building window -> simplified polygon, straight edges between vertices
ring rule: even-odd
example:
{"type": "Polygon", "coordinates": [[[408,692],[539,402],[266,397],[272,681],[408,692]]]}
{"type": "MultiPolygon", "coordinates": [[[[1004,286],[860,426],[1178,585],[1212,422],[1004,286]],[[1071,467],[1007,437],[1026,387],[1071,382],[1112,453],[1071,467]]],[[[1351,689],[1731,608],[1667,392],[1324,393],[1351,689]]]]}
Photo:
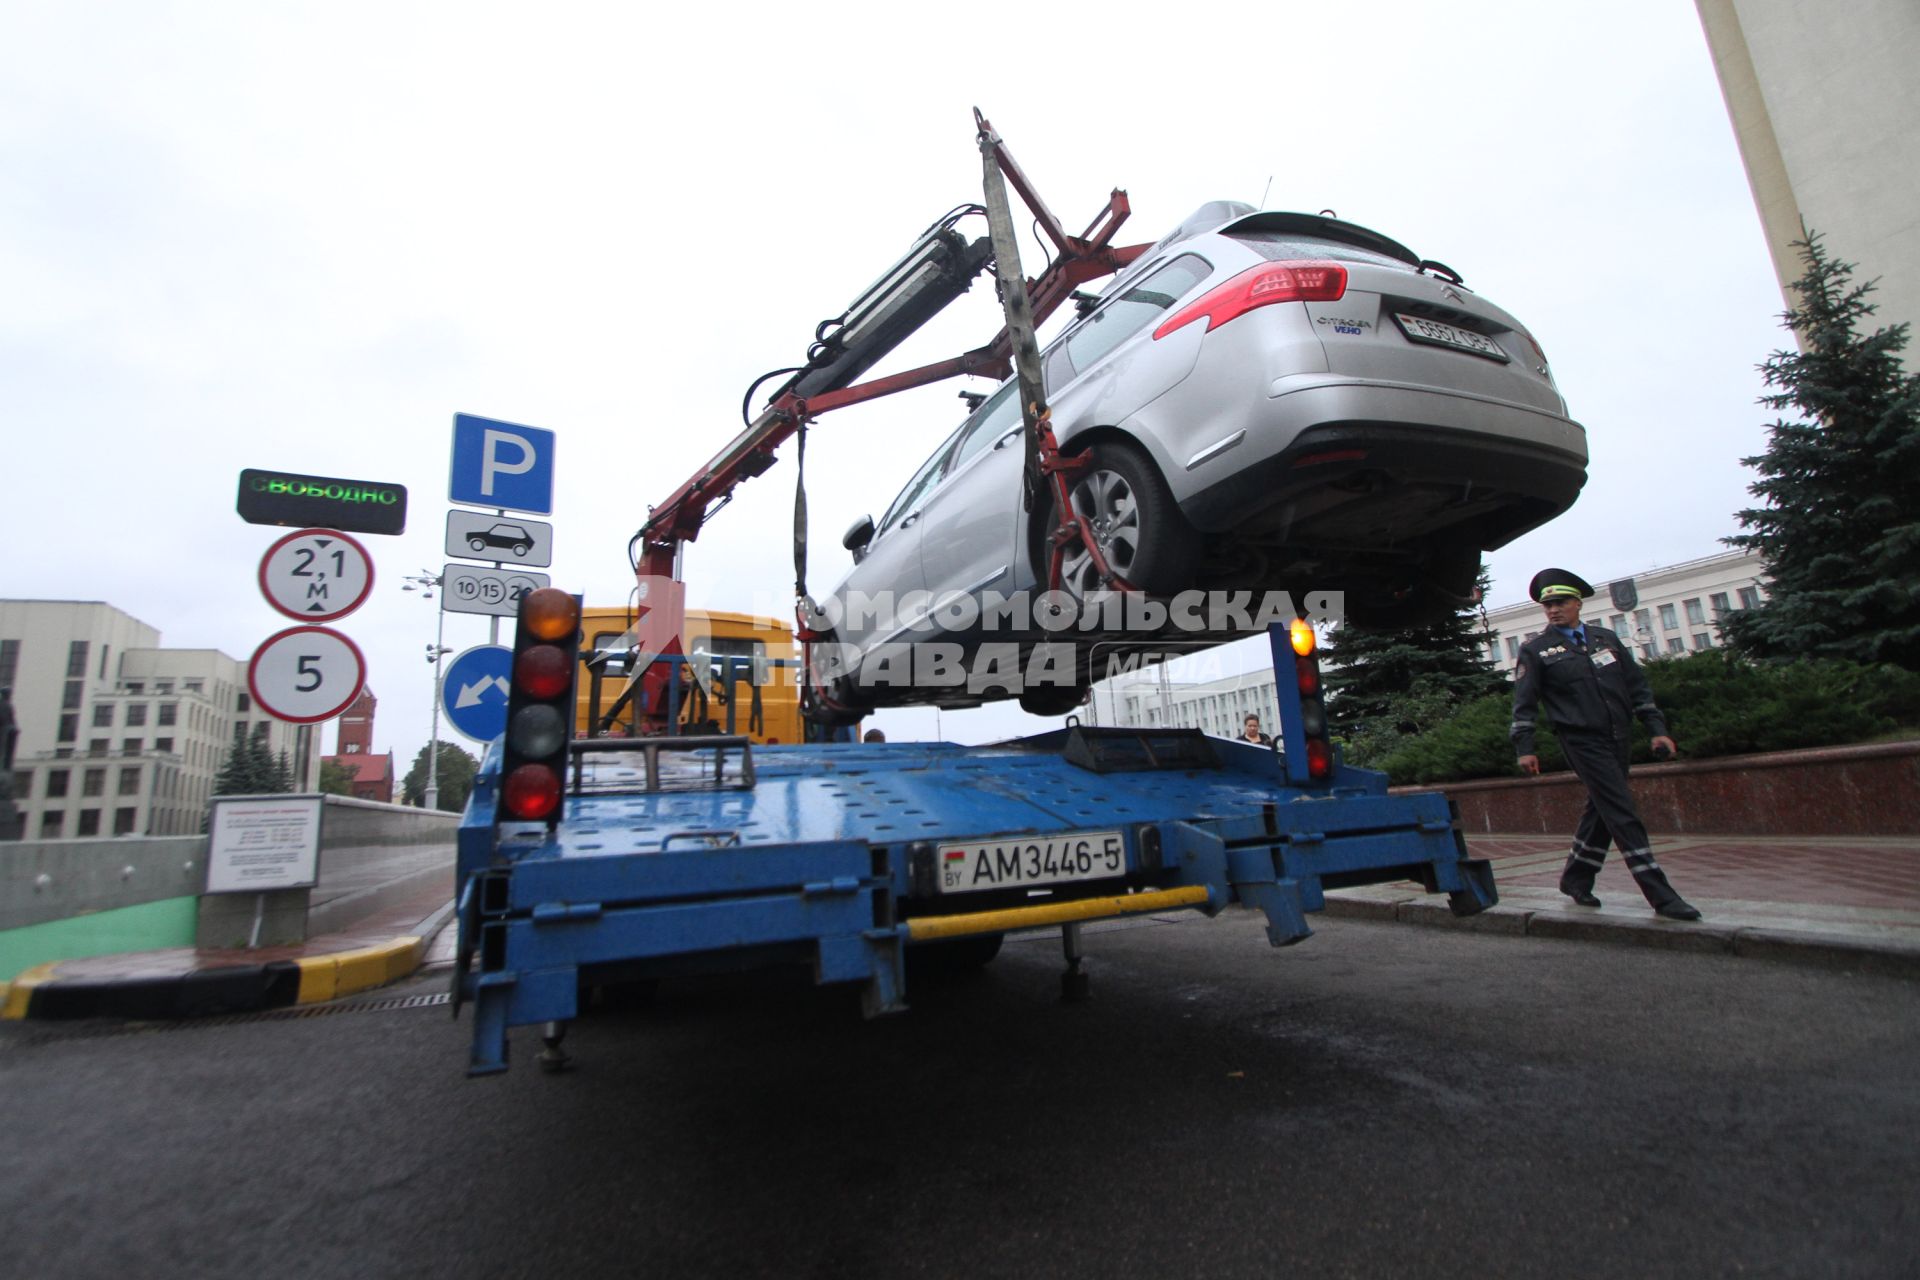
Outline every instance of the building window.
{"type": "Polygon", "coordinates": [[[1727,593],[1714,593],[1710,598],[1710,604],[1713,611],[1716,616],[1730,611],[1730,602],[1727,593]]]}
{"type": "Polygon", "coordinates": [[[1684,640],[1678,637],[1672,637],[1667,640],[1667,651],[1671,654],[1679,654],[1685,652],[1685,644],[1684,640]]]}
{"type": "Polygon", "coordinates": [[[122,754],[140,754],[144,747],[143,738],[127,738],[122,740],[122,754]]]}
{"type": "Polygon", "coordinates": [[[1610,619],[1610,628],[1617,634],[1624,633],[1627,620],[1625,614],[1613,614],[1610,619]]]}
{"type": "Polygon", "coordinates": [[[1520,646],[1520,640],[1516,637],[1510,636],[1505,639],[1508,660],[1517,660],[1520,646]]]}
{"type": "Polygon", "coordinates": [[[1684,605],[1688,622],[1692,626],[1700,626],[1705,624],[1705,617],[1700,598],[1691,598],[1684,601],[1684,605]]]}
{"type": "Polygon", "coordinates": [[[109,751],[109,740],[104,738],[89,739],[88,755],[93,756],[106,756],[109,751]]]}
{"type": "Polygon", "coordinates": [[[157,725],[164,727],[170,727],[177,724],[178,703],[161,703],[157,709],[157,725]]]}
{"type": "Polygon", "coordinates": [[[22,798],[29,797],[32,791],[33,774],[31,770],[15,770],[12,778],[14,795],[22,798]]]}
{"type": "Polygon", "coordinates": [[[173,682],[169,680],[167,681],[156,681],[155,688],[156,693],[162,695],[169,695],[173,693],[173,682]]]}
{"type": "Polygon", "coordinates": [[[1677,612],[1673,604],[1667,603],[1659,606],[1660,624],[1664,630],[1678,630],[1677,612]]]}
{"type": "Polygon", "coordinates": [[[131,682],[125,682],[122,687],[123,691],[129,694],[136,695],[140,695],[144,693],[144,685],[142,682],[135,681],[131,682]]]}
{"type": "Polygon", "coordinates": [[[83,771],[82,795],[88,797],[97,797],[104,794],[105,768],[88,768],[83,771]]]}
{"type": "Polygon", "coordinates": [[[1692,635],[1693,649],[1699,651],[1712,647],[1711,637],[1705,633],[1696,633],[1692,635]]]}
{"type": "Polygon", "coordinates": [[[128,835],[134,833],[137,814],[137,808],[129,807],[124,807],[115,809],[114,835],[128,835]]]}
{"type": "Polygon", "coordinates": [[[84,683],[76,680],[70,680],[64,685],[62,705],[62,710],[78,710],[82,703],[84,694],[84,683]]]}
{"type": "Polygon", "coordinates": [[[63,826],[64,812],[56,810],[44,812],[41,819],[40,832],[41,838],[61,838],[63,834],[63,826]]]}
{"type": "Polygon", "coordinates": [[[74,714],[64,714],[60,717],[57,741],[63,743],[71,743],[77,740],[78,723],[79,717],[74,714]]]}
{"type": "Polygon", "coordinates": [[[169,754],[174,753],[174,739],[170,737],[161,737],[154,740],[154,751],[169,754]]]}
{"type": "Polygon", "coordinates": [[[184,684],[185,691],[191,693],[200,693],[204,692],[204,682],[199,680],[187,680],[184,684]]]}
{"type": "Polygon", "coordinates": [[[1748,609],[1758,607],[1760,601],[1757,589],[1753,587],[1743,587],[1738,589],[1738,596],[1741,608],[1748,609]]]}
{"type": "Polygon", "coordinates": [[[142,727],[146,725],[148,708],[146,703],[132,703],[127,706],[125,722],[127,727],[142,727]]]}
{"type": "Polygon", "coordinates": [[[118,794],[122,796],[138,795],[140,789],[141,769],[137,767],[124,767],[119,770],[118,783],[118,794]]]}
{"type": "Polygon", "coordinates": [[[20,647],[20,641],[16,639],[0,640],[0,686],[10,687],[14,685],[17,672],[20,647]]]}
{"type": "Polygon", "coordinates": [[[246,714],[250,712],[251,706],[249,695],[245,693],[241,693],[237,695],[236,711],[240,714],[246,714]]]}
{"type": "Polygon", "coordinates": [[[258,742],[267,743],[271,721],[262,720],[253,724],[253,736],[258,742]]]}
{"type": "Polygon", "coordinates": [[[66,675],[68,679],[84,679],[89,646],[88,641],[72,641],[70,645],[68,666],[66,675]]]}
{"type": "Polygon", "coordinates": [[[1651,632],[1651,615],[1649,610],[1641,609],[1635,611],[1634,616],[1636,632],[1651,632]]]}
{"type": "Polygon", "coordinates": [[[66,769],[50,769],[47,775],[45,797],[50,798],[62,798],[68,795],[70,771],[66,769]]]}
{"type": "Polygon", "coordinates": [[[1641,652],[1644,660],[1650,661],[1656,658],[1657,653],[1653,645],[1649,644],[1641,646],[1641,652]]]}
{"type": "Polygon", "coordinates": [[[82,837],[99,835],[100,819],[100,811],[96,809],[84,809],[79,812],[76,835],[82,837]]]}

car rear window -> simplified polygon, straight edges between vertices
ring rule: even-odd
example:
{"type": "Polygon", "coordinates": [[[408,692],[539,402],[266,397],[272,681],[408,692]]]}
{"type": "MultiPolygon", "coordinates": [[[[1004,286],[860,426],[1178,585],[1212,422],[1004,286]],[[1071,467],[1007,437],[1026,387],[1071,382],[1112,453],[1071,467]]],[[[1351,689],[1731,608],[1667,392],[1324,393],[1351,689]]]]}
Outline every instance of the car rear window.
{"type": "Polygon", "coordinates": [[[1211,273],[1211,265],[1195,254],[1184,254],[1128,287],[1120,297],[1102,306],[1092,317],[1067,335],[1064,344],[1074,368],[1081,372],[1167,311],[1211,273]]]}
{"type": "Polygon", "coordinates": [[[1227,233],[1231,238],[1246,244],[1267,259],[1276,261],[1318,259],[1358,262],[1407,269],[1414,264],[1389,255],[1335,240],[1283,232],[1255,230],[1243,231],[1235,230],[1227,233]]]}

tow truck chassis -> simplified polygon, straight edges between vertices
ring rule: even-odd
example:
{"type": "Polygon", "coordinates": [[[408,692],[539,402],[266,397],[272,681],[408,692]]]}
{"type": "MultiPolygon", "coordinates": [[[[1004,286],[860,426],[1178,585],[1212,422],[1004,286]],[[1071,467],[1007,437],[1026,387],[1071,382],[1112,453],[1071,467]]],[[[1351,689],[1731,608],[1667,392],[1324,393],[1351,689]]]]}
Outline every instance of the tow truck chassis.
{"type": "Polygon", "coordinates": [[[905,947],[1025,928],[1062,927],[1069,945],[1069,986],[1078,970],[1074,931],[1084,920],[1195,909],[1211,917],[1234,905],[1263,911],[1274,947],[1303,940],[1328,888],[1409,878],[1449,897],[1456,914],[1477,913],[1497,900],[1488,864],[1470,858],[1441,794],[1388,795],[1383,775],[1341,766],[1328,787],[1290,787],[1271,749],[1205,738],[1194,730],[1068,729],[991,748],[902,744],[751,748],[742,738],[575,742],[583,758],[556,826],[494,827],[499,745],[489,753],[460,835],[459,945],[454,1000],[475,1005],[470,1074],[504,1071],[510,1026],[564,1023],[577,1015],[583,983],[806,961],[819,983],[860,982],[869,1016],[905,1008],[905,947]],[[938,860],[944,846],[1088,832],[1117,830],[1124,844],[1124,874],[1105,880],[980,892],[942,893],[938,860]]]}

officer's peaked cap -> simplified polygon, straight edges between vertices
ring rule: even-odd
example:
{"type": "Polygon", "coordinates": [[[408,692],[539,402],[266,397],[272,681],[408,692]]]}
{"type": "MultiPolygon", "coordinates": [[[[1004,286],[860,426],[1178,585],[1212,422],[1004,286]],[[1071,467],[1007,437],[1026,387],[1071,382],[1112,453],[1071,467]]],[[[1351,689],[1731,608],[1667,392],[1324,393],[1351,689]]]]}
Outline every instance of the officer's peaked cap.
{"type": "Polygon", "coordinates": [[[1559,568],[1547,568],[1534,575],[1529,588],[1529,598],[1537,602],[1566,597],[1582,598],[1592,597],[1596,590],[1583,578],[1567,570],[1559,568]]]}

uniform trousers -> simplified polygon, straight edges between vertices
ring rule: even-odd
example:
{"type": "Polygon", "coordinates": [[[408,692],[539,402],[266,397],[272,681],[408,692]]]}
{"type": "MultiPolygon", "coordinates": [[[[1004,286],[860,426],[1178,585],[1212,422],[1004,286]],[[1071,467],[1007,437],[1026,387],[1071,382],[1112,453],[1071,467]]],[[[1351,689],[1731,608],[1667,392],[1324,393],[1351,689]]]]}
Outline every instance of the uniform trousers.
{"type": "Polygon", "coordinates": [[[1587,791],[1587,802],[1576,828],[1570,855],[1562,876],[1562,890],[1577,889],[1590,892],[1610,844],[1617,844],[1636,882],[1649,904],[1656,909],[1679,898],[1652,855],[1649,837],[1635,809],[1628,783],[1630,744],[1627,725],[1621,724],[1608,731],[1559,731],[1557,736],[1570,766],[1587,791]]]}

